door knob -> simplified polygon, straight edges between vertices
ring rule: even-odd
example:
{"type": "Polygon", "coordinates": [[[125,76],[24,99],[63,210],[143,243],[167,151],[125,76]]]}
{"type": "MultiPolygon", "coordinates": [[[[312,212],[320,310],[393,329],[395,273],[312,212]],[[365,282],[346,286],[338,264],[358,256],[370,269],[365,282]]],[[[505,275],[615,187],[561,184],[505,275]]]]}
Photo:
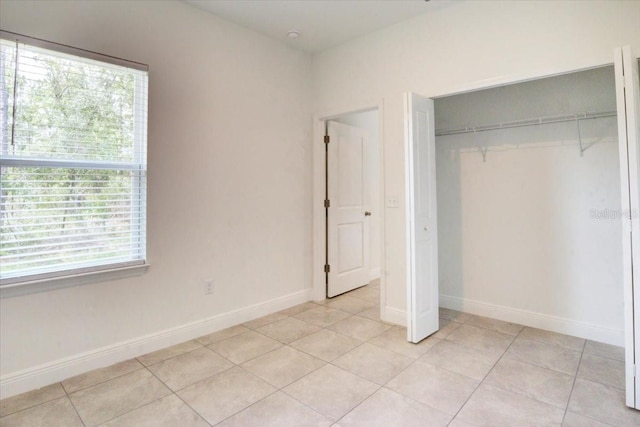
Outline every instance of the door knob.
{"type": "Polygon", "coordinates": [[[369,211],[365,211],[364,215],[366,216],[370,216],[373,214],[369,211]]]}

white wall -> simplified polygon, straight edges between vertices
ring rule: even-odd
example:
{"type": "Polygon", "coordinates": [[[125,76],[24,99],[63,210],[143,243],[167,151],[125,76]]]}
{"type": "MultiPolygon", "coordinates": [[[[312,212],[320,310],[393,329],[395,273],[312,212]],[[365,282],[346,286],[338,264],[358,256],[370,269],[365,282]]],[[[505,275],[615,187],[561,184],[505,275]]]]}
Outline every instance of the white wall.
{"type": "MultiPolygon", "coordinates": [[[[596,212],[617,212],[621,205],[616,117],[580,121],[580,134],[585,151],[581,157],[576,122],[568,122],[436,137],[438,195],[440,292],[443,304],[456,305],[473,310],[497,310],[486,303],[527,314],[536,313],[540,319],[552,317],[579,320],[594,338],[610,340],[614,330],[620,334],[624,327],[621,229],[619,218],[601,218],[596,212]],[[486,162],[479,150],[486,149],[486,162]]],[[[591,112],[615,111],[616,105],[613,66],[546,79],[437,99],[435,103],[436,128],[454,128],[549,116],[591,112]]]]}
{"type": "MultiPolygon", "coordinates": [[[[385,311],[403,312],[406,304],[405,277],[406,261],[404,231],[404,170],[402,92],[411,91],[430,97],[476,88],[596,66],[613,62],[613,48],[625,44],[640,46],[640,3],[607,1],[578,2],[568,1],[546,2],[451,2],[434,12],[374,33],[314,56],[313,62],[315,111],[321,113],[346,111],[384,102],[383,138],[384,154],[384,198],[399,197],[401,208],[386,208],[384,229],[386,261],[385,311]]],[[[494,303],[490,295],[483,295],[481,300],[489,305],[494,303]]],[[[565,319],[572,325],[580,324],[584,318],[565,319]]],[[[314,149],[314,159],[319,157],[314,149]]]]}
{"type": "Polygon", "coordinates": [[[367,155],[368,170],[370,171],[368,179],[370,207],[372,214],[370,218],[370,255],[371,279],[380,278],[381,220],[381,213],[379,212],[381,204],[380,191],[380,164],[378,130],[378,118],[379,112],[376,110],[362,112],[349,114],[338,117],[335,121],[363,129],[367,131],[369,138],[369,148],[367,155]]]}
{"type": "Polygon", "coordinates": [[[190,335],[309,299],[311,256],[311,152],[310,143],[311,57],[180,2],[158,1],[107,2],[1,1],[0,25],[3,29],[149,64],[150,68],[148,162],[148,255],[151,266],[147,274],[139,277],[10,298],[0,300],[0,365],[4,397],[20,390],[19,379],[38,387],[40,371],[48,371],[51,382],[66,374],[182,340],[190,335]],[[215,294],[205,297],[202,280],[213,279],[215,294]],[[227,313],[222,322],[206,321],[227,313]],[[152,340],[161,331],[164,340],[152,340]],[[78,362],[73,370],[63,367],[78,362]]]}

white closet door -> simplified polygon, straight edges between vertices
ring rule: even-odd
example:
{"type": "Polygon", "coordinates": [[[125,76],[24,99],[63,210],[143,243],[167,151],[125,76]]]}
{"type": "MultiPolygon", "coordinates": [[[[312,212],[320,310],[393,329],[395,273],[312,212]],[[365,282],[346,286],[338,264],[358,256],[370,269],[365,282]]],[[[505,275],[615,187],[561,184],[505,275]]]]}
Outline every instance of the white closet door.
{"type": "Polygon", "coordinates": [[[632,55],[630,46],[615,49],[615,67],[620,163],[622,195],[622,210],[628,214],[623,223],[623,245],[625,317],[626,405],[640,410],[640,379],[636,377],[636,365],[640,356],[640,192],[640,120],[639,115],[640,111],[638,59],[632,55]]]}
{"type": "Polygon", "coordinates": [[[408,93],[404,95],[405,109],[405,130],[407,209],[407,277],[407,332],[409,341],[416,343],[437,331],[439,326],[438,254],[436,188],[435,153],[434,101],[412,93],[408,93]]]}

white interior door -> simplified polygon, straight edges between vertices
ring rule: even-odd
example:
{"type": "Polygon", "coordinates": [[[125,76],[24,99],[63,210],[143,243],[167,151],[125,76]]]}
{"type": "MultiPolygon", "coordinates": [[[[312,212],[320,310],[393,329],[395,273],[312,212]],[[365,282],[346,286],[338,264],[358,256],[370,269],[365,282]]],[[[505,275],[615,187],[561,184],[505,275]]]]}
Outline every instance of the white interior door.
{"type": "Polygon", "coordinates": [[[438,254],[435,152],[434,101],[408,92],[404,95],[405,113],[405,127],[407,223],[408,244],[407,253],[408,264],[407,275],[407,326],[408,340],[416,343],[437,331],[439,327],[438,254]]]}
{"type": "Polygon", "coordinates": [[[625,318],[625,331],[626,405],[640,410],[640,379],[635,375],[640,356],[640,195],[640,117],[640,102],[639,93],[640,79],[638,71],[638,59],[632,56],[631,50],[629,46],[615,49],[615,67],[620,163],[622,195],[622,208],[626,218],[623,222],[623,243],[625,318]]]}
{"type": "Polygon", "coordinates": [[[335,122],[329,122],[327,128],[329,139],[327,146],[327,154],[328,166],[327,170],[328,208],[327,230],[328,270],[327,296],[332,297],[367,284],[370,276],[370,217],[371,213],[369,204],[367,151],[369,147],[366,132],[362,129],[335,122]]]}

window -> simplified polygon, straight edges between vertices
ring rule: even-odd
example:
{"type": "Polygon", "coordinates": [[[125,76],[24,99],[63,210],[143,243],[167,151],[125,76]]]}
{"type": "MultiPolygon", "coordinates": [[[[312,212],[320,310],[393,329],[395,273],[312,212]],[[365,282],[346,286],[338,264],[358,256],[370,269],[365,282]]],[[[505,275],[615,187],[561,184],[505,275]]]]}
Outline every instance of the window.
{"type": "Polygon", "coordinates": [[[10,286],[31,281],[144,264],[146,256],[146,150],[147,128],[147,66],[2,31],[0,35],[0,269],[0,286],[10,286]]]}

